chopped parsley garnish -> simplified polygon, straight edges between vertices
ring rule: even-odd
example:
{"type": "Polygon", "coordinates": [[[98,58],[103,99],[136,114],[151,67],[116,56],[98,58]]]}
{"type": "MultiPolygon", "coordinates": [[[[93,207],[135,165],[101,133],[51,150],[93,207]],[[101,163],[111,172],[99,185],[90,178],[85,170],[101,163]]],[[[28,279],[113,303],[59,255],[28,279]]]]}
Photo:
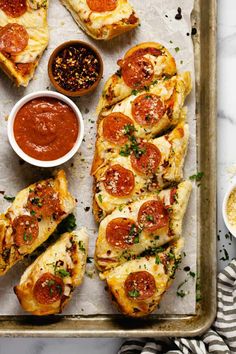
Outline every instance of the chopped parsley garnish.
{"type": "Polygon", "coordinates": [[[120,153],[121,156],[125,156],[125,157],[129,156],[132,152],[134,153],[136,158],[140,158],[146,151],[145,149],[140,148],[140,147],[135,136],[132,134],[136,131],[133,125],[129,124],[128,124],[124,126],[124,134],[127,135],[130,142],[130,144],[125,144],[125,146],[121,148],[120,153]]]}
{"type": "Polygon", "coordinates": [[[131,143],[130,145],[126,144],[125,147],[120,150],[120,155],[123,156],[128,156],[133,152],[136,158],[140,158],[146,151],[146,149],[141,148],[138,143],[135,137],[129,135],[129,139],[131,143]]]}
{"type": "Polygon", "coordinates": [[[138,290],[134,289],[134,290],[128,292],[128,295],[131,297],[136,298],[140,296],[140,292],[138,290]]]}
{"type": "Polygon", "coordinates": [[[204,175],[204,172],[199,172],[189,177],[190,180],[194,181],[195,179],[196,182],[200,182],[204,175]]]}
{"type": "Polygon", "coordinates": [[[175,255],[173,253],[169,252],[168,254],[168,258],[171,259],[175,259],[175,255]]]}
{"type": "Polygon", "coordinates": [[[148,214],[147,216],[146,214],[146,221],[150,221],[153,222],[154,220],[154,219],[153,215],[148,214]]]}
{"type": "Polygon", "coordinates": [[[102,195],[100,194],[99,193],[98,198],[100,203],[104,202],[103,201],[102,195]]]}
{"type": "Polygon", "coordinates": [[[33,216],[37,213],[33,210],[30,210],[30,214],[33,216]]]}
{"type": "Polygon", "coordinates": [[[131,135],[134,131],[135,133],[135,129],[134,125],[130,124],[126,124],[123,129],[124,129],[124,134],[127,135],[131,135]]]}
{"type": "Polygon", "coordinates": [[[15,198],[15,197],[4,195],[4,199],[8,201],[9,202],[14,202],[15,198]]]}
{"type": "Polygon", "coordinates": [[[85,252],[86,250],[84,246],[84,243],[80,240],[78,244],[79,246],[80,251],[85,252]]]}
{"type": "Polygon", "coordinates": [[[179,47],[175,47],[175,49],[176,53],[180,51],[180,48],[179,47]]]}
{"type": "Polygon", "coordinates": [[[161,262],[161,260],[159,256],[157,254],[155,261],[156,264],[160,264],[161,262]]]}
{"type": "Polygon", "coordinates": [[[136,229],[138,228],[134,225],[136,224],[133,224],[130,229],[129,234],[129,236],[135,236],[133,241],[135,244],[139,243],[139,235],[141,231],[141,229],[136,229]]]}
{"type": "Polygon", "coordinates": [[[70,274],[67,270],[66,272],[66,269],[61,268],[61,269],[56,270],[56,273],[63,278],[69,276],[70,276],[70,274]]]}
{"type": "Polygon", "coordinates": [[[134,89],[133,91],[132,89],[131,95],[135,95],[136,96],[137,95],[139,91],[134,89]]]}
{"type": "Polygon", "coordinates": [[[32,235],[30,234],[24,233],[23,238],[23,239],[25,242],[33,240],[32,239],[32,235]]]}
{"type": "Polygon", "coordinates": [[[55,281],[51,279],[47,281],[47,285],[50,287],[55,284],[55,281]]]}
{"type": "Polygon", "coordinates": [[[196,275],[195,272],[190,271],[189,274],[191,277],[195,278],[196,275]]]}

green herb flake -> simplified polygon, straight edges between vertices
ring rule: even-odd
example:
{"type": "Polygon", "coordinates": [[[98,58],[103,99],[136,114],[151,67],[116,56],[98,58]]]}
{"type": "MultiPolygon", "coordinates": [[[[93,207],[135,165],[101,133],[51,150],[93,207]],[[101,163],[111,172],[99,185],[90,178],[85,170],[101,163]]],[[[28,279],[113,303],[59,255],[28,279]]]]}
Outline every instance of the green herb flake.
{"type": "Polygon", "coordinates": [[[86,250],[84,246],[84,243],[80,240],[78,244],[79,245],[79,249],[80,251],[85,252],[86,250]]]}
{"type": "Polygon", "coordinates": [[[67,270],[66,272],[66,269],[61,268],[61,269],[56,270],[56,273],[63,278],[66,277],[70,276],[70,274],[67,270]]]}
{"type": "Polygon", "coordinates": [[[4,195],[4,199],[9,202],[14,202],[15,198],[15,197],[4,195]]]}
{"type": "Polygon", "coordinates": [[[177,54],[180,50],[180,48],[179,47],[175,47],[175,51],[177,54]]]}
{"type": "Polygon", "coordinates": [[[134,241],[133,239],[134,244],[138,244],[139,242],[139,235],[135,236],[134,241]]]}
{"type": "Polygon", "coordinates": [[[155,264],[160,264],[161,262],[161,260],[159,256],[157,255],[155,260],[155,264]]]}
{"type": "Polygon", "coordinates": [[[24,233],[23,238],[23,239],[25,242],[33,240],[32,239],[32,235],[30,234],[24,233]]]}
{"type": "Polygon", "coordinates": [[[192,278],[195,278],[196,275],[195,272],[190,271],[189,274],[192,278]]]}
{"type": "Polygon", "coordinates": [[[175,259],[175,255],[173,253],[169,252],[168,254],[168,258],[171,259],[175,259]]]}
{"type": "Polygon", "coordinates": [[[190,180],[193,181],[200,182],[204,175],[204,172],[199,172],[189,177],[190,180]]]}
{"type": "Polygon", "coordinates": [[[146,221],[150,221],[153,222],[154,220],[154,219],[153,215],[147,214],[146,217],[146,221]]]}
{"type": "Polygon", "coordinates": [[[134,290],[128,292],[128,295],[133,298],[138,298],[140,296],[140,292],[138,290],[134,289],[134,290]]]}
{"type": "Polygon", "coordinates": [[[135,95],[136,96],[137,95],[139,91],[134,89],[133,91],[132,89],[131,95],[135,95]]]}
{"type": "Polygon", "coordinates": [[[103,201],[102,195],[100,194],[99,193],[98,198],[99,202],[102,203],[103,201]]]}

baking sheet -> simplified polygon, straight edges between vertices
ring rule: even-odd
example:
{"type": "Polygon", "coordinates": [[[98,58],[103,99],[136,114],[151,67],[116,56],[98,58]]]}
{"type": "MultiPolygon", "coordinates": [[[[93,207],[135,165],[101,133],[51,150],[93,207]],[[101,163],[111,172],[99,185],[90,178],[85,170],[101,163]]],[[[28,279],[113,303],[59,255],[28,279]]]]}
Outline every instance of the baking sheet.
{"type": "MultiPolygon", "coordinates": [[[[101,52],[105,65],[104,78],[95,94],[75,100],[84,116],[86,132],[84,143],[75,158],[63,167],[68,175],[71,191],[78,200],[78,206],[76,212],[78,226],[87,226],[90,237],[90,256],[92,256],[98,227],[94,223],[91,208],[88,212],[84,211],[87,206],[91,206],[92,194],[92,179],[89,174],[93,153],[96,130],[96,118],[95,109],[99,95],[106,79],[117,70],[116,62],[118,58],[122,57],[125,51],[135,44],[145,41],[159,41],[169,49],[175,57],[179,71],[190,70],[194,83],[194,57],[191,39],[187,34],[191,33],[190,15],[193,7],[193,0],[169,1],[153,0],[145,1],[136,0],[132,1],[141,19],[141,27],[134,31],[107,43],[96,42],[87,37],[76,25],[69,14],[58,1],[54,0],[50,3],[49,18],[51,40],[48,48],[40,64],[35,77],[27,89],[15,89],[8,79],[1,73],[0,86],[1,99],[0,106],[1,117],[0,162],[0,190],[5,191],[7,195],[14,195],[22,188],[40,178],[49,176],[51,171],[38,169],[27,164],[23,164],[11,149],[7,140],[7,116],[16,101],[26,94],[38,90],[51,89],[46,71],[49,55],[56,46],[66,40],[77,39],[88,41],[97,47],[101,52]],[[183,19],[179,21],[175,20],[178,6],[182,9],[183,19]]],[[[194,187],[189,206],[185,219],[183,234],[185,238],[185,245],[183,261],[172,286],[163,299],[158,313],[173,314],[195,314],[195,279],[187,275],[183,268],[188,265],[194,273],[196,266],[196,236],[197,232],[196,213],[196,191],[194,187]],[[178,297],[176,293],[177,287],[187,279],[187,281],[182,288],[187,294],[184,298],[178,297]]],[[[113,314],[114,310],[104,289],[104,283],[99,280],[93,266],[89,264],[84,283],[75,293],[71,302],[64,312],[66,314],[80,314],[84,315],[97,314],[113,314]]],[[[12,289],[17,284],[25,266],[21,264],[16,266],[4,277],[0,279],[0,314],[4,315],[23,314],[12,289]]],[[[193,90],[186,103],[188,107],[188,119],[190,126],[190,144],[185,166],[185,178],[196,172],[196,148],[195,107],[195,95],[193,90]]],[[[0,210],[4,210],[8,207],[8,203],[0,196],[0,210]]]]}

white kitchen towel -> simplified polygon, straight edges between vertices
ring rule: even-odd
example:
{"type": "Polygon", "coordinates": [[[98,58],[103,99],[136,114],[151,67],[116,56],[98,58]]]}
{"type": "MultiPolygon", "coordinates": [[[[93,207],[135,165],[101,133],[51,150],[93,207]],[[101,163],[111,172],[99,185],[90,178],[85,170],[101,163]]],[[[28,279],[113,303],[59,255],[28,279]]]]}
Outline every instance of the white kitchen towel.
{"type": "Polygon", "coordinates": [[[232,260],[230,264],[218,275],[217,294],[218,306],[216,319],[211,329],[202,336],[194,339],[188,338],[182,338],[150,339],[145,340],[135,339],[128,340],[123,344],[118,353],[119,354],[205,354],[209,353],[218,354],[225,354],[236,353],[236,260],[232,260]]]}

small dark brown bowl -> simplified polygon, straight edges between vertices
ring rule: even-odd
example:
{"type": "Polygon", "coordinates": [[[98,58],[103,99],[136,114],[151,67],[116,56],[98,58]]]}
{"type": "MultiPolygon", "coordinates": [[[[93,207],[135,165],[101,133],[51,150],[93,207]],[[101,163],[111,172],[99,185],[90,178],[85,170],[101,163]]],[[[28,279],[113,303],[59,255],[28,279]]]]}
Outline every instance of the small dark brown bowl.
{"type": "Polygon", "coordinates": [[[101,80],[103,73],[103,61],[100,54],[99,53],[96,48],[95,48],[88,43],[82,41],[76,40],[71,40],[73,41],[68,41],[63,43],[56,48],[51,55],[48,64],[48,73],[51,83],[57,91],[67,96],[74,97],[78,97],[83,96],[89,94],[96,89],[96,88],[101,80]],[[99,71],[97,79],[91,86],[85,89],[81,89],[77,91],[74,91],[66,90],[59,85],[56,81],[53,75],[52,69],[53,63],[58,54],[65,48],[71,46],[89,48],[95,55],[98,60],[99,64],[99,71]]]}

